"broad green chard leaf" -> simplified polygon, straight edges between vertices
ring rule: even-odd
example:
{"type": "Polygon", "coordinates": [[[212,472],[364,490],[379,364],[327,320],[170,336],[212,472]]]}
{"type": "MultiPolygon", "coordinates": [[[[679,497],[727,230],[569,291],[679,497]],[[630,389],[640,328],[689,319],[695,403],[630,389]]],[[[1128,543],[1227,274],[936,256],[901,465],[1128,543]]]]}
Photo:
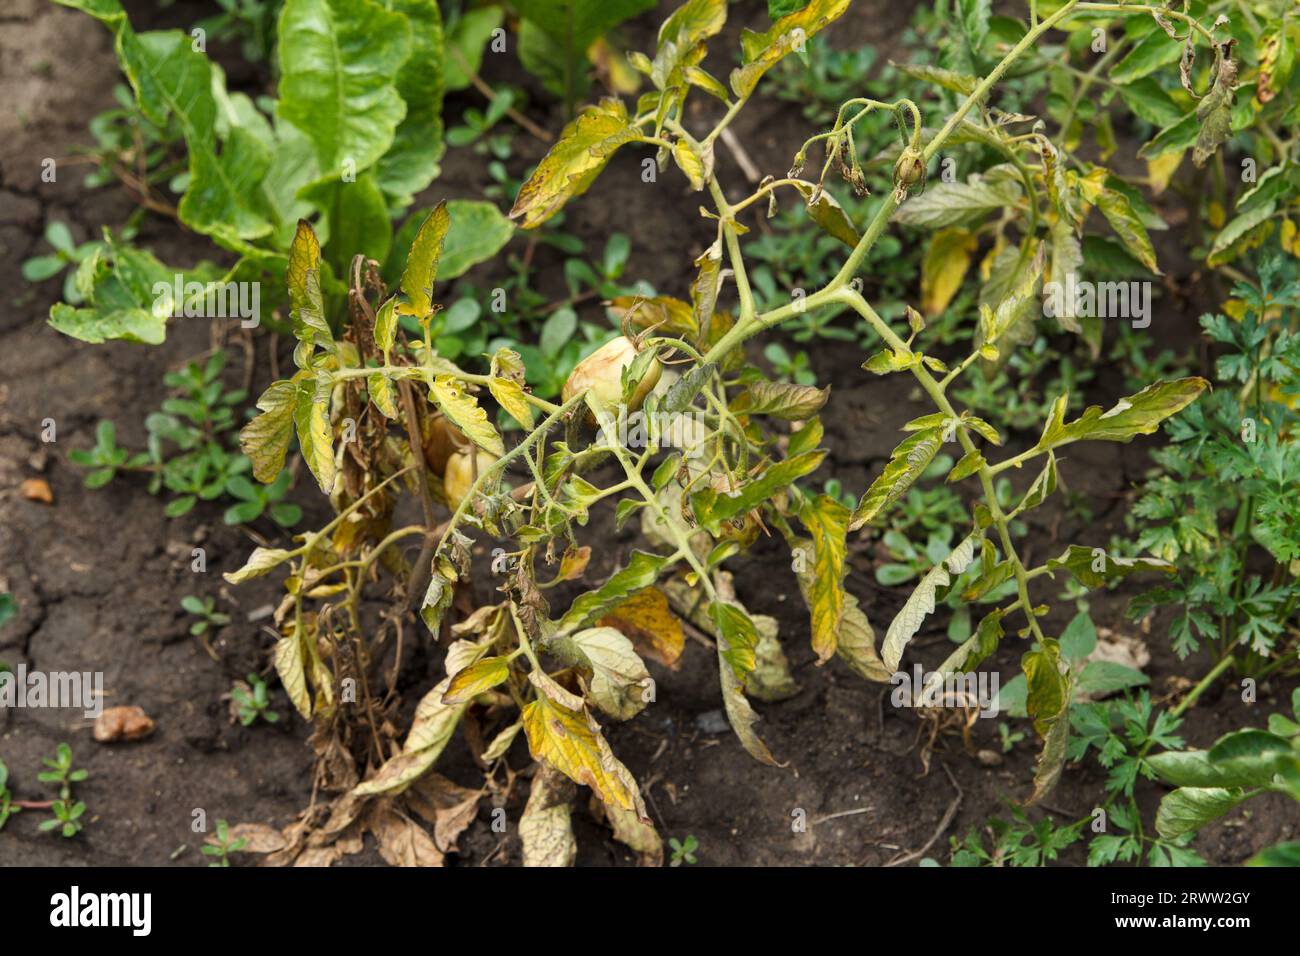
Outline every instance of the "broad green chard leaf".
{"type": "Polygon", "coordinates": [[[399,208],[409,206],[415,195],[427,187],[439,173],[439,162],[445,150],[442,105],[446,68],[443,24],[437,0],[390,0],[389,8],[405,15],[411,29],[412,50],[396,75],[396,88],[406,107],[406,113],[396,128],[392,145],[379,160],[376,169],[378,184],[399,208]]]}
{"type": "Polygon", "coordinates": [[[408,112],[394,78],[412,51],[412,32],[407,17],[374,0],[286,0],[278,25],[280,65],[279,115],[300,129],[312,141],[321,175],[331,179],[360,174],[375,164],[392,147],[397,128],[408,112]]]}
{"type": "Polygon", "coordinates": [[[117,0],[57,0],[64,5],[84,11],[104,23],[114,34],[118,56],[142,111],[153,124],[165,128],[169,117],[174,117],[185,140],[189,159],[189,185],[177,209],[181,221],[195,231],[234,243],[266,235],[272,228],[266,212],[261,183],[271,163],[271,151],[255,134],[242,127],[228,129],[224,144],[217,141],[218,104],[214,89],[225,95],[223,74],[201,53],[194,50],[191,36],[179,31],[135,32],[117,0]]]}
{"type": "Polygon", "coordinates": [[[1161,800],[1156,817],[1156,831],[1167,841],[1195,831],[1228,813],[1243,801],[1248,796],[1239,789],[1230,790],[1221,788],[1196,788],[1182,787],[1168,794],[1161,800]]]}

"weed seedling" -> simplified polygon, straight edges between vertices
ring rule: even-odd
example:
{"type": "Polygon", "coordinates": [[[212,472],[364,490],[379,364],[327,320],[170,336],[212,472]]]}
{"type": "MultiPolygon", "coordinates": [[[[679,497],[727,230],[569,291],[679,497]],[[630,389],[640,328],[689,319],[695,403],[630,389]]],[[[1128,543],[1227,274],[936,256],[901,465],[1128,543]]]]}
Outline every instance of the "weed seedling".
{"type": "Polygon", "coordinates": [[[1000,722],[998,726],[999,738],[1003,754],[1010,753],[1018,742],[1024,740],[1025,734],[1020,731],[1013,731],[1008,723],[1004,722],[1000,722]]]}
{"type": "Polygon", "coordinates": [[[292,527],[301,519],[302,511],[298,505],[282,500],[292,486],[292,473],[285,471],[270,485],[256,485],[241,474],[227,480],[225,488],[227,494],[239,500],[238,504],[233,505],[225,512],[224,521],[228,525],[249,524],[266,512],[276,524],[286,528],[292,527]]]}
{"type": "Polygon", "coordinates": [[[246,727],[252,725],[260,716],[266,723],[277,723],[280,715],[269,708],[268,688],[264,680],[254,673],[249,673],[246,682],[236,682],[230,695],[235,706],[235,711],[241,724],[246,727]]]}
{"type": "Polygon", "coordinates": [[[218,858],[209,863],[209,867],[226,868],[230,867],[229,854],[241,851],[247,843],[246,838],[230,839],[228,824],[226,820],[216,820],[216,833],[208,838],[208,843],[201,848],[202,855],[218,858]]]}
{"type": "Polygon", "coordinates": [[[14,804],[11,792],[7,789],[8,769],[4,762],[0,759],[0,830],[2,830],[10,817],[22,809],[14,804]]]}
{"type": "Polygon", "coordinates": [[[41,831],[50,831],[61,828],[61,835],[65,838],[72,838],[84,828],[81,819],[87,809],[85,803],[81,801],[71,803],[66,800],[55,800],[50,806],[55,818],[42,821],[38,826],[41,831]]]}
{"type": "Polygon", "coordinates": [[[210,630],[214,631],[230,622],[230,616],[215,610],[215,599],[211,597],[201,598],[191,595],[183,598],[181,604],[184,610],[198,618],[189,628],[189,633],[193,636],[202,636],[210,630]]]}
{"type": "Polygon", "coordinates": [[[694,852],[700,845],[694,835],[687,835],[684,841],[679,841],[675,838],[669,838],[671,853],[670,867],[678,867],[685,863],[691,866],[697,862],[694,852]]]}
{"type": "Polygon", "coordinates": [[[104,244],[99,241],[90,241],[75,246],[68,228],[63,222],[53,221],[46,226],[43,239],[55,250],[53,254],[38,255],[24,261],[21,268],[23,278],[30,282],[41,282],[53,277],[70,266],[64,281],[63,296],[66,301],[74,304],[82,302],[83,297],[77,287],[76,279],[81,263],[92,256],[104,244]]]}
{"type": "Polygon", "coordinates": [[[72,769],[73,758],[70,746],[66,743],[59,743],[54,759],[44,758],[43,763],[52,769],[38,773],[38,778],[41,782],[58,784],[61,801],[70,800],[72,784],[84,781],[88,776],[86,769],[72,769]]]}

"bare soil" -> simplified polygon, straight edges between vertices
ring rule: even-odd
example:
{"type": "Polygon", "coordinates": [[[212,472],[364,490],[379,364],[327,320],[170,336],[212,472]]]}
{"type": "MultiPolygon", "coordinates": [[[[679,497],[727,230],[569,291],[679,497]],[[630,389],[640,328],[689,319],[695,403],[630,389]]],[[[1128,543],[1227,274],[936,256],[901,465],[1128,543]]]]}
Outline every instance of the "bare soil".
{"type": "MultiPolygon", "coordinates": [[[[60,280],[29,287],[18,274],[23,260],[44,250],[40,237],[48,221],[63,220],[80,242],[129,215],[133,204],[121,189],[85,190],[80,167],[60,161],[56,183],[41,181],[41,158],[65,159],[90,141],[85,124],[111,102],[118,75],[107,32],[84,15],[37,0],[10,0],[0,20],[0,75],[9,108],[0,117],[0,281],[10,297],[0,315],[0,590],[14,593],[20,612],[0,633],[0,660],[38,670],[103,671],[110,705],[139,704],[157,721],[157,732],[144,743],[97,745],[79,712],[27,709],[0,712],[0,752],[18,800],[48,800],[48,788],[36,780],[41,760],[66,740],[90,775],[78,792],[91,809],[84,834],[72,841],[36,831],[37,813],[19,814],[0,833],[0,865],[203,865],[195,817],[287,825],[311,799],[311,757],[304,727],[276,685],[272,697],[282,723],[244,728],[230,721],[223,694],[250,670],[269,674],[270,637],[247,614],[275,599],[276,583],[265,578],[231,590],[219,575],[240,565],[254,543],[247,532],[223,525],[219,506],[201,506],[184,518],[170,521],[141,481],[122,480],[89,492],[66,452],[93,445],[95,423],[111,417],[124,447],[143,444],[143,418],[167,396],[161,374],[209,351],[216,333],[201,323],[175,323],[164,346],[83,345],[53,332],[44,321],[60,280]],[[214,641],[215,661],[189,633],[179,599],[186,594],[215,595],[234,620],[214,641]],[[25,500],[17,488],[31,476],[50,482],[53,506],[25,500]],[[207,574],[190,571],[192,547],[207,550],[207,574]],[[57,442],[40,441],[45,419],[56,422],[57,442]]],[[[836,661],[817,667],[807,641],[807,618],[780,541],[767,541],[734,565],[739,596],[753,611],[777,616],[801,693],[780,704],[759,704],[760,732],[785,769],[762,767],[718,724],[721,702],[712,654],[692,641],[675,672],[651,665],[659,699],[638,719],[605,727],[615,751],[638,777],[663,837],[694,835],[706,865],[878,865],[928,844],[953,800],[961,802],[929,854],[946,860],[947,841],[1027,795],[1036,747],[1021,742],[997,767],[977,762],[956,734],[940,734],[926,774],[917,740],[926,729],[913,712],[889,707],[882,686],[865,683],[836,661]],[[803,833],[790,826],[799,809],[811,823],[803,833]]],[[[683,295],[705,235],[689,201],[640,184],[637,157],[620,156],[586,197],[569,208],[567,225],[598,251],[610,230],[625,231],[634,239],[628,275],[646,277],[664,292],[683,295]]],[[[930,409],[889,382],[861,372],[853,352],[828,344],[810,349],[818,376],[835,387],[825,418],[831,455],[827,471],[853,490],[865,488],[897,441],[899,424],[930,409]]],[[[1031,560],[1075,542],[1104,546],[1121,529],[1127,499],[1152,443],[1076,445],[1062,464],[1063,479],[1095,512],[1086,526],[1056,505],[1032,513],[1031,560]]],[[[1196,848],[1212,862],[1231,865],[1298,830],[1295,806],[1275,796],[1254,801],[1204,833],[1196,848]]],[[[1266,684],[1249,707],[1226,678],[1190,711],[1181,733],[1195,747],[1283,707],[1290,688],[1266,684]]],[[[764,173],[784,171],[794,146],[811,132],[791,104],[761,99],[738,122],[736,132],[764,173]]],[[[835,44],[892,43],[911,13],[910,4],[860,2],[835,31],[835,44]]],[[[1179,663],[1169,652],[1162,619],[1146,635],[1152,691],[1160,697],[1184,688],[1209,666],[1202,657],[1179,663]]],[[[521,859],[517,838],[492,832],[486,801],[452,860],[464,865],[515,864],[521,859]]],[[[1061,823],[1084,816],[1101,797],[1104,775],[1092,765],[1069,769],[1050,802],[1061,823]]],[[[878,628],[901,606],[906,591],[876,585],[869,551],[856,557],[849,584],[878,628]]],[[[138,240],[178,264],[215,256],[208,242],[153,216],[138,240]]],[[[588,528],[596,579],[626,557],[637,537],[601,512],[588,528]]],[[[452,153],[426,199],[478,195],[487,177],[477,156],[452,153]]],[[[583,810],[576,815],[581,864],[631,864],[632,856],[583,810]]],[[[1154,319],[1163,345],[1195,343],[1197,308],[1170,295],[1154,319]]],[[[441,673],[441,651],[413,656],[403,674],[408,711],[441,673]]],[[[137,27],[187,25],[206,5],[191,3],[157,11],[129,3],[137,27]]],[[[1093,596],[1096,623],[1133,635],[1123,592],[1093,596]]],[[[913,645],[923,664],[934,665],[950,650],[941,614],[913,645]]],[[[1192,267],[1174,237],[1159,251],[1175,288],[1195,288],[1192,267]]],[[[438,766],[460,784],[478,785],[477,771],[459,737],[438,766]]],[[[1118,372],[1104,366],[1089,386],[1089,400],[1105,404],[1123,392],[1118,372]]],[[[991,666],[1010,679],[1027,644],[1008,636],[991,666]]],[[[259,340],[249,366],[256,390],[270,381],[267,342],[259,340]]],[[[541,155],[542,145],[521,136],[510,168],[517,174],[541,155]]],[[[508,57],[489,58],[484,76],[528,83],[508,57]]],[[[972,731],[976,748],[998,751],[997,720],[980,720],[972,731]]],[[[312,523],[325,517],[320,498],[303,482],[297,496],[312,523]]],[[[563,123],[557,109],[533,107],[531,115],[552,131],[563,123]]],[[[541,281],[560,284],[557,259],[537,258],[541,281]]],[[[1144,782],[1139,792],[1150,819],[1162,790],[1144,782]]],[[[740,173],[724,150],[718,158],[725,182],[740,183],[740,173]]],[[[720,49],[737,43],[741,14],[735,9],[720,49]]],[[[527,788],[516,787],[505,807],[517,821],[527,788]]],[[[1072,610],[1064,604],[1045,621],[1049,631],[1063,627],[1072,610]]],[[[232,345],[231,381],[240,379],[244,355],[232,345]]],[[[650,16],[629,28],[641,40],[658,21],[650,16]]],[[[265,81],[255,68],[232,75],[232,83],[265,81]]],[[[475,101],[465,96],[448,103],[449,118],[475,101]]],[[[527,767],[526,748],[517,742],[512,764],[527,767]]],[[[494,585],[481,579],[477,597],[488,600],[494,585]]],[[[352,863],[379,863],[371,847],[352,863]]]]}

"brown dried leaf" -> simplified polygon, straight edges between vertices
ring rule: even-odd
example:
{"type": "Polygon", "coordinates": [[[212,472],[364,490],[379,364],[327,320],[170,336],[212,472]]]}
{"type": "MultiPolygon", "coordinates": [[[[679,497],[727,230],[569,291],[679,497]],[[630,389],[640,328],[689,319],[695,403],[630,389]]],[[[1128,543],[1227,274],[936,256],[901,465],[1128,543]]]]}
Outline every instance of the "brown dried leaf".
{"type": "Polygon", "coordinates": [[[421,827],[396,809],[392,801],[385,799],[373,803],[365,817],[365,826],[376,839],[380,855],[391,865],[405,867],[441,867],[445,859],[428,833],[421,827]]]}
{"type": "Polygon", "coordinates": [[[432,772],[417,781],[404,795],[406,804],[411,810],[433,826],[434,843],[445,853],[456,852],[456,840],[475,820],[479,803],[485,792],[460,786],[440,775],[432,772]]]}
{"type": "Polygon", "coordinates": [[[283,850],[289,846],[289,840],[285,832],[265,824],[253,823],[236,824],[229,829],[228,836],[230,843],[242,839],[246,842],[241,852],[268,854],[283,850]]]}
{"type": "Polygon", "coordinates": [[[576,793],[573,783],[555,769],[543,764],[534,777],[529,798],[519,825],[520,836],[523,846],[523,866],[528,867],[572,867],[576,854],[576,843],[572,829],[570,804],[576,793]]]}

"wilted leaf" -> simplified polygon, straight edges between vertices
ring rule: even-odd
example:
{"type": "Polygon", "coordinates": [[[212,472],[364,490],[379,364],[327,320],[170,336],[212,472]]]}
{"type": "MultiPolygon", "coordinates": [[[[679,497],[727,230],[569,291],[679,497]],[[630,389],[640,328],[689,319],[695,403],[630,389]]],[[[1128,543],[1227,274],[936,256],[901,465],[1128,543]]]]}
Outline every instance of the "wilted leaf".
{"type": "Polygon", "coordinates": [[[656,88],[661,90],[682,84],[685,68],[702,58],[704,42],[719,32],[725,23],[727,6],[726,0],[689,0],[674,11],[661,25],[658,36],[658,48],[652,64],[650,76],[656,88]]]}
{"type": "Polygon", "coordinates": [[[980,81],[978,77],[960,73],[932,65],[926,64],[898,63],[891,60],[891,64],[903,74],[928,84],[933,84],[964,96],[970,96],[978,86],[980,81]]]}
{"type": "Polygon", "coordinates": [[[673,144],[672,155],[676,163],[690,183],[693,190],[699,191],[704,189],[709,173],[704,159],[697,150],[695,145],[685,139],[680,138],[673,144]]]}
{"type": "Polygon", "coordinates": [[[691,495],[691,506],[699,523],[716,536],[720,533],[722,523],[757,508],[776,492],[816,469],[824,459],[826,454],[822,449],[800,453],[770,465],[756,477],[746,481],[736,492],[721,492],[706,488],[691,495]]]}
{"type": "Polygon", "coordinates": [[[496,734],[482,755],[483,762],[490,762],[504,757],[508,752],[518,734],[523,728],[522,721],[518,721],[496,734]]]}
{"type": "Polygon", "coordinates": [[[394,387],[389,379],[381,372],[375,372],[366,377],[367,391],[371,400],[379,411],[387,418],[395,421],[398,417],[394,387]]]}
{"type": "Polygon", "coordinates": [[[397,811],[390,800],[379,800],[369,807],[364,818],[366,827],[375,838],[379,854],[389,865],[401,867],[442,867],[445,858],[427,832],[414,821],[397,811]]]}
{"type": "Polygon", "coordinates": [[[401,753],[389,759],[368,779],[353,788],[349,796],[360,797],[398,791],[408,786],[427,771],[437,760],[451,738],[468,704],[446,704],[443,700],[452,680],[462,669],[471,665],[485,652],[491,642],[490,637],[480,642],[457,641],[447,651],[447,676],[430,690],[419,703],[401,753]]]}
{"type": "Polygon", "coordinates": [[[398,321],[396,309],[396,296],[391,296],[381,304],[376,316],[374,334],[376,345],[386,358],[395,344],[396,332],[398,321]]]}
{"type": "Polygon", "coordinates": [[[1048,452],[1048,459],[1043,469],[1028,489],[1017,510],[1022,513],[1040,505],[1054,492],[1057,486],[1057,473],[1056,460],[1053,453],[1048,452]]]}
{"type": "Polygon", "coordinates": [[[585,666],[591,670],[590,698],[603,713],[620,720],[626,720],[642,710],[648,702],[647,691],[652,682],[649,674],[627,637],[615,628],[602,626],[580,630],[567,639],[577,648],[585,666]]]}
{"type": "Polygon", "coordinates": [[[933,317],[942,314],[961,286],[977,244],[975,236],[966,229],[950,228],[938,231],[930,239],[921,267],[921,286],[922,308],[926,316],[933,317]]]}
{"type": "Polygon", "coordinates": [[[1044,739],[1044,747],[1036,766],[1034,791],[1027,804],[1034,804],[1046,796],[1056,785],[1065,761],[1067,750],[1069,724],[1067,714],[1071,698],[1069,678],[1061,673],[1059,643],[1047,638],[1038,649],[1023,655],[1021,665],[1027,681],[1026,712],[1033,719],[1036,732],[1044,739]]]}
{"type": "Polygon", "coordinates": [[[813,220],[823,231],[851,248],[856,247],[861,237],[845,210],[829,191],[806,182],[796,181],[794,185],[804,198],[806,211],[813,220]]]}
{"type": "Polygon", "coordinates": [[[744,695],[741,682],[723,656],[722,645],[718,643],[719,671],[725,711],[731,726],[747,752],[762,763],[773,766],[780,766],[753,727],[759,719],[744,695]]]}
{"type": "Polygon", "coordinates": [[[273,482],[283,467],[284,461],[294,430],[294,418],[298,387],[294,381],[280,380],[272,383],[257,401],[257,406],[262,412],[240,430],[240,450],[250,460],[255,478],[266,485],[273,482]]]}
{"type": "Polygon", "coordinates": [[[740,605],[722,600],[712,601],[709,607],[709,616],[716,628],[718,655],[731,668],[739,685],[743,686],[745,679],[755,665],[755,648],[757,641],[757,632],[753,621],[740,605]]]}
{"type": "Polygon", "coordinates": [[[1147,231],[1140,218],[1134,211],[1127,197],[1121,192],[1111,189],[1102,189],[1098,198],[1098,207],[1127,251],[1153,273],[1157,275],[1162,274],[1157,267],[1155,253],[1147,231]]]}
{"type": "Polygon", "coordinates": [[[808,594],[812,618],[812,645],[820,663],[826,661],[835,653],[846,602],[844,579],[846,572],[846,535],[850,515],[848,509],[834,498],[824,494],[806,502],[799,514],[800,519],[809,530],[814,554],[813,576],[808,594]]]}
{"type": "Polygon", "coordinates": [[[1039,296],[1046,258],[1046,244],[1039,243],[1034,255],[1019,276],[1019,282],[994,308],[982,303],[980,307],[980,319],[977,337],[978,345],[997,345],[1004,337],[1018,342],[1022,336],[1021,328],[1032,323],[1031,315],[1039,310],[1039,296]]]}
{"type": "Polygon", "coordinates": [[[290,632],[278,640],[274,649],[274,662],[276,670],[287,695],[305,721],[312,718],[312,705],[307,688],[302,645],[302,639],[296,627],[290,625],[290,632]]]}
{"type": "Polygon", "coordinates": [[[575,794],[573,784],[555,769],[542,765],[533,779],[529,798],[519,824],[520,837],[523,845],[523,866],[528,867],[572,867],[576,854],[576,843],[572,829],[570,805],[575,794]]]}
{"type": "Polygon", "coordinates": [[[475,820],[479,803],[484,795],[484,790],[459,786],[437,773],[427,773],[405,791],[404,800],[408,807],[433,826],[434,843],[444,852],[456,852],[458,838],[475,820]]]}
{"type": "Polygon", "coordinates": [[[317,237],[309,224],[300,219],[291,245],[286,275],[291,307],[290,316],[300,347],[294,354],[300,367],[306,367],[308,359],[315,347],[332,348],[332,334],[325,317],[320,282],[320,247],[317,237]]]}
{"type": "Polygon", "coordinates": [[[476,444],[497,457],[504,455],[504,444],[500,435],[489,420],[487,415],[474,398],[466,393],[460,381],[451,374],[435,375],[431,390],[434,401],[451,422],[476,444]]]}
{"type": "Polygon", "coordinates": [[[332,492],[336,476],[336,468],[333,444],[333,431],[330,423],[329,408],[331,389],[328,380],[308,377],[297,381],[297,392],[294,409],[294,421],[302,455],[323,493],[328,495],[332,492]]]}
{"type": "Polygon", "coordinates": [[[856,530],[869,522],[902,497],[926,469],[942,445],[942,427],[924,428],[908,437],[893,450],[889,463],[863,496],[852,514],[848,530],[856,530]]]}
{"type": "Polygon", "coordinates": [[[1175,839],[1198,830],[1206,824],[1230,812],[1247,797],[1242,791],[1217,788],[1194,788],[1182,787],[1168,794],[1161,800],[1156,817],[1156,831],[1166,840],[1175,839]]]}
{"type": "Polygon", "coordinates": [[[644,818],[645,812],[634,793],[631,775],[614,756],[593,718],[586,711],[577,711],[562,707],[542,693],[523,707],[523,721],[531,752],[535,759],[544,761],[576,782],[589,787],[605,802],[626,810],[634,810],[644,818]]]}
{"type": "Polygon", "coordinates": [[[435,206],[421,225],[410,248],[400,285],[407,301],[396,306],[398,311],[422,319],[433,311],[432,290],[437,278],[443,243],[451,222],[450,214],[445,200],[435,206]]]}
{"type": "Polygon", "coordinates": [[[755,647],[755,667],[746,678],[744,690],[746,694],[755,699],[767,702],[774,702],[788,699],[798,694],[800,689],[792,674],[789,663],[779,640],[779,625],[776,619],[768,615],[750,615],[754,623],[757,636],[755,647]]]}
{"type": "Polygon", "coordinates": [[[647,587],[633,593],[614,606],[599,619],[598,625],[616,628],[631,640],[640,654],[671,668],[676,668],[684,647],[684,636],[681,622],[669,607],[667,597],[657,587],[647,587]]]}
{"type": "Polygon", "coordinates": [[[1102,549],[1090,548],[1072,544],[1061,556],[1046,562],[1049,570],[1064,568],[1088,588],[1096,588],[1134,573],[1144,571],[1154,571],[1170,574],[1176,573],[1176,566],[1166,561],[1149,557],[1126,558],[1107,554],[1102,549]]]}
{"type": "Polygon", "coordinates": [[[526,429],[532,429],[534,422],[533,408],[524,397],[524,390],[521,384],[513,379],[491,377],[488,385],[490,392],[500,405],[521,425],[526,429]]]}
{"type": "Polygon", "coordinates": [[[849,0],[811,0],[804,8],[779,18],[767,32],[759,33],[745,28],[741,37],[742,65],[731,72],[730,84],[737,97],[747,97],[753,90],[764,73],[794,49],[803,49],[809,39],[826,26],[841,16],[849,6],[849,0]]]}
{"type": "Polygon", "coordinates": [[[691,286],[693,334],[697,334],[696,330],[709,328],[715,312],[721,284],[722,253],[719,239],[693,261],[698,270],[696,277],[691,286]]]}
{"type": "Polygon", "coordinates": [[[1122,399],[1108,411],[1103,411],[1100,406],[1091,406],[1075,421],[1064,425],[1065,397],[1058,398],[1049,411],[1049,418],[1037,447],[1044,450],[1058,447],[1069,442],[1088,440],[1128,441],[1138,434],[1153,434],[1163,420],[1177,413],[1197,398],[1210,383],[1196,376],[1173,381],[1154,383],[1134,395],[1122,399]]]}
{"type": "Polygon", "coordinates": [[[247,561],[241,568],[234,572],[227,572],[223,576],[226,581],[232,584],[239,584],[243,582],[263,575],[292,557],[294,553],[286,550],[260,547],[255,548],[247,561]]]}
{"type": "Polygon", "coordinates": [[[749,384],[731,403],[731,410],[737,414],[752,415],[765,415],[789,421],[803,421],[817,414],[825,404],[830,394],[830,386],[819,388],[792,383],[761,380],[749,384]]]}
{"type": "Polygon", "coordinates": [[[957,545],[947,557],[929,570],[914,589],[904,606],[891,622],[881,647],[881,661],[891,673],[897,672],[903,651],[925,620],[935,610],[937,590],[948,585],[968,568],[974,556],[976,543],[982,536],[974,532],[957,545]]]}
{"type": "Polygon", "coordinates": [[[464,668],[451,681],[443,697],[443,704],[453,705],[467,703],[471,701],[479,694],[505,681],[509,674],[509,658],[497,656],[482,659],[464,668]]]}
{"type": "Polygon", "coordinates": [[[994,212],[1001,213],[1008,207],[1016,206],[1023,197],[1023,189],[1016,181],[1009,179],[987,180],[975,173],[964,182],[939,182],[928,187],[924,193],[910,198],[895,212],[895,220],[908,226],[936,228],[971,224],[994,212]]]}
{"type": "Polygon", "coordinates": [[[1238,72],[1236,63],[1222,51],[1225,45],[1216,46],[1215,81],[1211,89],[1198,105],[1195,113],[1199,128],[1193,152],[1193,161],[1198,167],[1203,166],[1231,136],[1233,102],[1238,72]]]}
{"type": "Polygon", "coordinates": [[[664,557],[639,550],[633,552],[626,566],[614,573],[606,583],[599,588],[580,595],[572,602],[569,609],[557,624],[561,632],[570,632],[614,610],[632,595],[653,584],[666,561],[664,557]]]}
{"type": "Polygon", "coordinates": [[[946,477],[946,482],[952,482],[959,481],[977,472],[986,465],[986,461],[981,453],[975,449],[963,456],[952,469],[946,477]]]}
{"type": "Polygon", "coordinates": [[[557,141],[519,192],[510,217],[522,219],[523,228],[530,229],[539,226],[562,208],[568,200],[585,192],[617,149],[624,144],[639,138],[639,131],[631,124],[625,108],[619,100],[611,98],[587,109],[565,127],[557,141]]]}
{"type": "Polygon", "coordinates": [[[661,334],[677,336],[684,335],[694,336],[699,330],[689,304],[669,296],[648,297],[636,295],[624,295],[613,298],[608,304],[614,318],[620,322],[626,317],[633,326],[642,329],[654,329],[661,334]]]}

